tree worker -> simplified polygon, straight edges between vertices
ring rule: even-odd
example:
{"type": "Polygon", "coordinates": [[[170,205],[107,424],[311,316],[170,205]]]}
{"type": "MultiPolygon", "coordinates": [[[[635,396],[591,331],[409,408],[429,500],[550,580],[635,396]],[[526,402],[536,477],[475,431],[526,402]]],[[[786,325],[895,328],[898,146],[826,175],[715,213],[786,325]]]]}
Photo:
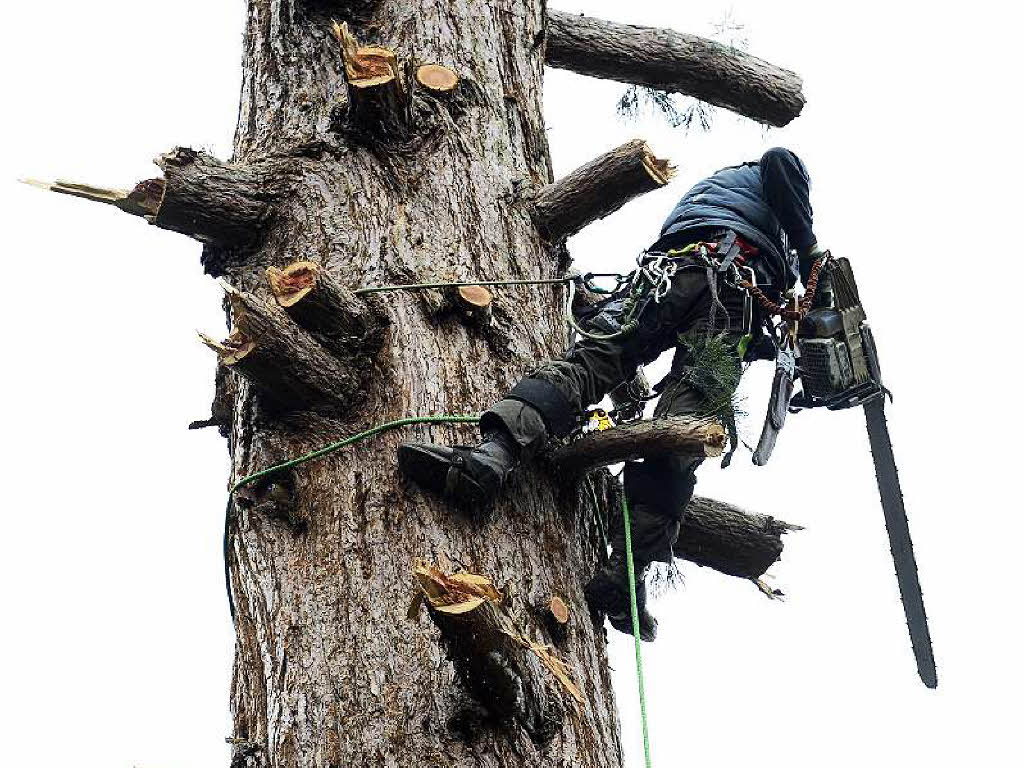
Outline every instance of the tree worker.
{"type": "MultiPolygon", "coordinates": [[[[398,460],[405,476],[463,506],[485,506],[494,500],[515,467],[532,456],[549,439],[569,436],[587,409],[669,348],[676,347],[669,375],[654,388],[660,395],[654,417],[685,415],[722,418],[736,441],[731,401],[742,372],[741,361],[756,358],[744,335],[760,330],[760,321],[752,321],[747,292],[728,279],[725,261],[739,263],[765,293],[777,299],[801,277],[805,285],[814,259],[821,253],[813,233],[808,174],[799,157],[785,148],[773,148],[756,161],[723,169],[695,185],[674,207],[657,240],[640,259],[640,268],[654,283],[642,301],[614,297],[581,323],[582,335],[561,358],[543,362],[481,416],[482,441],[475,447],[406,443],[399,447],[398,460]]],[[[670,455],[625,464],[624,489],[631,512],[638,609],[642,640],[653,641],[658,623],[646,609],[645,570],[653,561],[670,562],[686,506],[692,496],[700,457],[670,455]]],[[[614,628],[630,634],[632,630],[623,528],[611,539],[612,555],[586,586],[585,595],[593,612],[606,614],[614,628]]]]}

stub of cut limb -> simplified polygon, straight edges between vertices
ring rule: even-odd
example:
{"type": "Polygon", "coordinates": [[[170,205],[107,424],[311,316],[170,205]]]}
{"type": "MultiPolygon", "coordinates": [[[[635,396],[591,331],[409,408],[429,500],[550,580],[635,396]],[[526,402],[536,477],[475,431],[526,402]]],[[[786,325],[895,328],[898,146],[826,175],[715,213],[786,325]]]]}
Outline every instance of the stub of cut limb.
{"type": "Polygon", "coordinates": [[[592,432],[568,444],[555,449],[548,459],[561,471],[579,473],[598,467],[631,460],[675,454],[705,458],[723,455],[727,440],[726,430],[718,421],[681,417],[667,417],[617,426],[603,431],[592,432]]]}

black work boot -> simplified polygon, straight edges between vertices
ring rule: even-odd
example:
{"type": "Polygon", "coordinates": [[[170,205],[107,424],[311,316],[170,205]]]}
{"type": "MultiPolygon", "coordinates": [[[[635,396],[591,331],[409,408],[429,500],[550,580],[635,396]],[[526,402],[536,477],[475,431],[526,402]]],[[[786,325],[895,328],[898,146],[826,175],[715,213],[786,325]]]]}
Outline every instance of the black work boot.
{"type": "Polygon", "coordinates": [[[398,450],[398,463],[403,474],[423,487],[440,494],[465,507],[483,507],[494,501],[510,473],[519,463],[520,448],[505,430],[493,429],[485,433],[482,442],[475,447],[463,446],[450,447],[428,443],[402,443],[398,450]]]}
{"type": "MultiPolygon", "coordinates": [[[[626,563],[624,555],[614,552],[608,563],[598,571],[585,587],[585,597],[592,611],[606,614],[613,628],[631,636],[633,631],[626,563]]],[[[644,575],[646,564],[635,568],[637,611],[641,641],[651,642],[657,637],[657,620],[647,611],[644,575]]]]}

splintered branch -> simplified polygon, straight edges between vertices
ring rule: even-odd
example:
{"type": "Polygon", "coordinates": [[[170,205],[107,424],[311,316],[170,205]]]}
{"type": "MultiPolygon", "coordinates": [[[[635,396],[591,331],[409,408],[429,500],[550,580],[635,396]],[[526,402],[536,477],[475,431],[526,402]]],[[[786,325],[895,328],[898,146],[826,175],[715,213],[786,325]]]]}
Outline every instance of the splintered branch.
{"type": "Polygon", "coordinates": [[[306,331],[296,324],[281,310],[248,293],[239,291],[222,281],[229,299],[234,326],[228,338],[219,342],[203,334],[199,334],[202,341],[217,353],[221,364],[241,374],[275,403],[289,409],[306,409],[321,405],[343,405],[359,385],[358,373],[326,350],[306,331]]]}
{"type": "Polygon", "coordinates": [[[316,263],[308,261],[296,261],[283,268],[269,267],[266,272],[271,289],[278,303],[296,323],[312,333],[332,350],[342,354],[357,352],[373,352],[382,344],[387,319],[365,299],[355,295],[338,281],[331,273],[316,263]]]}
{"type": "Polygon", "coordinates": [[[511,598],[497,590],[489,578],[463,572],[447,575],[436,568],[418,561],[413,571],[417,586],[409,616],[415,618],[424,602],[448,646],[458,674],[467,688],[485,709],[499,722],[519,724],[538,744],[550,740],[561,727],[568,704],[583,705],[583,695],[571,679],[569,669],[550,647],[531,641],[529,631],[520,624],[527,612],[517,612],[518,619],[513,616],[511,598]]]}
{"type": "MultiPolygon", "coordinates": [[[[790,524],[767,515],[753,513],[731,504],[702,496],[694,496],[687,507],[673,552],[675,557],[715,570],[725,575],[759,582],[771,565],[778,561],[784,549],[783,535],[791,531],[803,530],[800,526],[790,524]]],[[[622,526],[620,511],[622,486],[607,470],[601,469],[590,474],[589,479],[596,494],[599,505],[606,510],[613,526],[622,526]]],[[[769,590],[770,596],[778,597],[778,590],[769,590]]]]}
{"type": "Polygon", "coordinates": [[[60,194],[64,194],[95,202],[111,205],[127,213],[138,216],[149,217],[155,215],[162,197],[164,184],[162,178],[143,181],[132,190],[125,190],[105,188],[63,180],[58,180],[51,183],[30,179],[22,179],[23,183],[60,194]]]}
{"type": "Polygon", "coordinates": [[[154,160],[164,173],[164,177],[142,181],[131,190],[110,189],[66,181],[48,183],[28,179],[26,183],[55,192],[114,206],[130,214],[142,217],[156,226],[190,236],[202,242],[229,248],[243,248],[254,244],[273,215],[272,201],[276,190],[263,184],[257,174],[244,166],[225,164],[206,154],[185,148],[177,148],[154,160]]]}
{"type": "Polygon", "coordinates": [[[152,222],[159,227],[181,233],[202,241],[226,247],[246,247],[254,244],[273,215],[273,209],[267,201],[274,194],[261,181],[259,176],[243,166],[225,164],[207,154],[186,148],[177,148],[154,160],[164,173],[164,193],[152,222]]]}
{"type": "Polygon", "coordinates": [[[552,10],[548,10],[546,33],[546,64],[586,75],[688,95],[770,125],[784,126],[800,114],[805,102],[800,76],[741,51],[703,38],[670,30],[624,24],[552,10]]]}
{"type": "Polygon", "coordinates": [[[544,237],[553,242],[558,242],[574,234],[589,224],[612,213],[637,196],[664,186],[675,175],[675,170],[667,161],[656,158],[644,140],[635,140],[617,147],[540,190],[533,201],[532,213],[534,221],[544,237]]]}
{"type": "Polygon", "coordinates": [[[727,575],[754,580],[759,579],[780,557],[784,547],[781,535],[802,528],[768,516],[749,512],[731,504],[695,495],[688,505],[678,539],[674,547],[675,556],[701,566],[708,567],[727,575]]]}
{"type": "Polygon", "coordinates": [[[349,30],[347,23],[339,24],[335,22],[332,26],[332,32],[340,44],[344,62],[349,96],[348,118],[350,123],[363,131],[385,135],[404,132],[408,121],[406,110],[407,100],[401,77],[397,56],[393,50],[378,46],[362,46],[349,30]]]}
{"type": "Polygon", "coordinates": [[[717,421],[703,420],[681,417],[668,417],[622,425],[602,431],[595,431],[553,451],[550,458],[560,471],[575,473],[624,461],[673,454],[707,457],[722,455],[726,442],[726,431],[717,421]]]}

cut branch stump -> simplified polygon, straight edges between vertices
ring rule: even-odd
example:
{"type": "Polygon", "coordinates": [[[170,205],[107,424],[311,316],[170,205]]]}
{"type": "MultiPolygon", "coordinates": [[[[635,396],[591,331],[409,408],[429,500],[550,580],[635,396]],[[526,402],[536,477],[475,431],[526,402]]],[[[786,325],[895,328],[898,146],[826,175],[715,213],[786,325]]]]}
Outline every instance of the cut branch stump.
{"type": "Polygon", "coordinates": [[[417,586],[409,616],[414,619],[425,602],[446,643],[460,678],[479,703],[499,722],[517,723],[538,743],[548,742],[561,727],[567,704],[578,705],[585,703],[582,694],[572,681],[568,669],[550,647],[531,641],[528,628],[520,626],[511,611],[510,598],[497,590],[489,578],[463,572],[447,575],[438,569],[421,562],[416,564],[413,571],[417,586]]]}
{"type": "Polygon", "coordinates": [[[355,294],[343,285],[329,272],[316,263],[308,261],[295,261],[283,268],[267,267],[266,275],[272,291],[278,303],[296,323],[312,333],[334,352],[344,355],[360,352],[372,353],[381,346],[386,326],[386,316],[377,310],[371,302],[355,294]]]}
{"type": "Polygon", "coordinates": [[[721,456],[727,440],[725,429],[716,421],[680,417],[667,417],[621,425],[602,431],[592,432],[566,445],[557,448],[550,454],[550,461],[561,471],[575,473],[624,461],[674,454],[708,457],[721,456]]]}
{"type": "Polygon", "coordinates": [[[273,402],[289,409],[313,409],[319,406],[343,406],[360,385],[357,372],[333,355],[280,309],[251,294],[239,291],[222,281],[229,298],[234,326],[226,341],[218,342],[203,334],[199,334],[202,341],[217,353],[221,363],[246,378],[273,402]]]}
{"type": "Polygon", "coordinates": [[[551,184],[539,190],[532,203],[533,220],[544,237],[552,242],[563,241],[589,224],[612,213],[637,196],[664,186],[675,175],[675,170],[667,161],[656,158],[643,140],[634,140],[613,149],[551,184]]]}

